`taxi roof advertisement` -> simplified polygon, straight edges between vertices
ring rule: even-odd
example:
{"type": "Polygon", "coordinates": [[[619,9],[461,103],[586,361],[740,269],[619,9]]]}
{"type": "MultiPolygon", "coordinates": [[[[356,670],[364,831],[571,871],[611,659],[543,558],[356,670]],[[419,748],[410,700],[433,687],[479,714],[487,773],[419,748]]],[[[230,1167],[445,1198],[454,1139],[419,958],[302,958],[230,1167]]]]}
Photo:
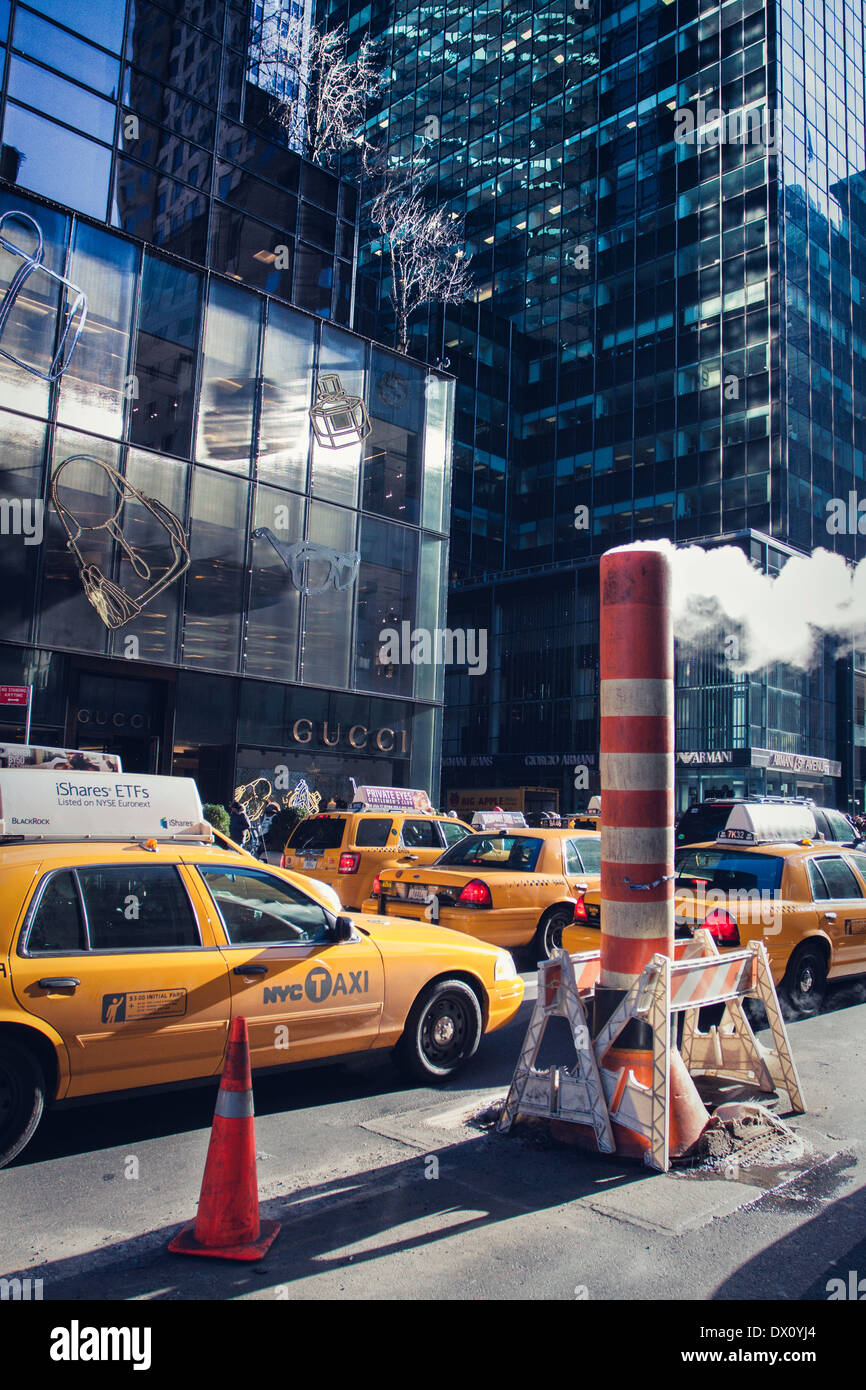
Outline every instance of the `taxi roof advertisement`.
{"type": "Polygon", "coordinates": [[[44,839],[95,839],[108,840],[148,838],[167,839],[201,827],[204,819],[199,795],[194,780],[163,776],[106,773],[44,772],[37,780],[28,769],[0,769],[0,835],[44,839]]]}

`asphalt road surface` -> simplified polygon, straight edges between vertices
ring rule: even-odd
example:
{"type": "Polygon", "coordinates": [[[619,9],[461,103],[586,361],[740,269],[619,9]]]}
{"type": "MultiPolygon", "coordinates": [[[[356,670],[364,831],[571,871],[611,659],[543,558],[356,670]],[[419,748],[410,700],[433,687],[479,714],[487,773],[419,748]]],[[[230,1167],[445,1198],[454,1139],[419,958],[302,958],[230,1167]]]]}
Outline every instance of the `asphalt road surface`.
{"type": "MultiPolygon", "coordinates": [[[[610,1299],[655,1300],[826,1299],[829,1279],[866,1278],[866,1094],[866,987],[857,982],[833,988],[821,1016],[793,1023],[789,1031],[807,1102],[807,1114],[790,1121],[806,1147],[802,1158],[771,1169],[744,1169],[732,1179],[693,1172],[650,1173],[634,1164],[592,1156],[528,1128],[506,1137],[466,1120],[507,1089],[532,1005],[528,999],[514,1024],[484,1040],[478,1056],[457,1080],[442,1088],[406,1087],[384,1053],[254,1081],[261,1214],[282,1221],[282,1232],[263,1263],[251,1266],[167,1255],[169,1238],[196,1213],[216,1086],[73,1109],[48,1115],[37,1138],[0,1177],[4,1235],[0,1274],[42,1277],[44,1300],[191,1299],[610,1299]]],[[[541,1060],[569,1061],[565,1037],[550,1029],[541,1060]]]]}

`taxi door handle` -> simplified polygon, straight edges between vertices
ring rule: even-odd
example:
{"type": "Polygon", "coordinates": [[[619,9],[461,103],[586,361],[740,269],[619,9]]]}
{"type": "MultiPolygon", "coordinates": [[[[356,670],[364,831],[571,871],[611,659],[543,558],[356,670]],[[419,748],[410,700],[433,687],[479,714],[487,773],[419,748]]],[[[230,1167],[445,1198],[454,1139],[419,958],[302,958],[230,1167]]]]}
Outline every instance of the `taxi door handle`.
{"type": "Polygon", "coordinates": [[[262,964],[250,964],[248,965],[240,965],[233,968],[233,973],[239,975],[262,975],[267,973],[268,967],[262,964]]]}
{"type": "Polygon", "coordinates": [[[829,921],[835,921],[837,918],[837,913],[833,911],[828,911],[823,914],[825,918],[829,921]]]}
{"type": "Polygon", "coordinates": [[[37,982],[40,989],[52,990],[59,989],[73,989],[79,986],[81,983],[80,979],[73,977],[44,977],[37,982]]]}

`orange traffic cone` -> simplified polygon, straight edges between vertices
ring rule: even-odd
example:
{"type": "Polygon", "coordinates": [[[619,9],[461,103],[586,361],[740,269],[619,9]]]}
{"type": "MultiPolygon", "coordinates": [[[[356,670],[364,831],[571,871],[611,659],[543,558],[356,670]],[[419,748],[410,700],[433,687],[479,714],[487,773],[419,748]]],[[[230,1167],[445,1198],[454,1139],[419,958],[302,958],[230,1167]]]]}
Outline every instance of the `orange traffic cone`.
{"type": "Polygon", "coordinates": [[[260,1220],[257,1189],[252,1084],[246,1018],[233,1018],[214,1117],[196,1220],[186,1224],[168,1246],[170,1252],[251,1261],[263,1258],[280,1230],[280,1222],[260,1220]]]}

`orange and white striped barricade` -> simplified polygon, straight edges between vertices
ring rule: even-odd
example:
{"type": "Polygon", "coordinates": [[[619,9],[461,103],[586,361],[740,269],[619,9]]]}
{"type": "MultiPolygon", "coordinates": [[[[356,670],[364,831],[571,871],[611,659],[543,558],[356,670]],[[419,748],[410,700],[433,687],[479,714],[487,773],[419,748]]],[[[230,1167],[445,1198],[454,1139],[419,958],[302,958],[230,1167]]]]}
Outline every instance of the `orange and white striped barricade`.
{"type": "Polygon", "coordinates": [[[538,967],[538,993],[498,1128],[500,1132],[508,1132],[517,1113],[545,1118],[556,1118],[592,1127],[600,1152],[615,1153],[615,1146],[598,1065],[591,1040],[583,999],[592,998],[599,977],[601,953],[593,952],[570,957],[563,949],[538,967]],[[538,1071],[535,1063],[548,1022],[551,1017],[564,1017],[568,1022],[577,1056],[574,1069],[553,1067],[538,1071]]]}
{"type": "Polygon", "coordinates": [[[657,954],[648,962],[595,1037],[590,1040],[585,1003],[593,996],[600,966],[599,951],[570,957],[562,950],[539,968],[538,996],[498,1128],[507,1133],[518,1113],[563,1120],[593,1129],[599,1152],[616,1153],[613,1125],[641,1137],[647,1146],[643,1162],[659,1171],[669,1170],[671,1153],[680,1151],[680,1117],[693,1089],[688,1078],[698,1074],[749,1082],[766,1091],[785,1090],[794,1113],[803,1113],[805,1105],[763,942],[754,942],[742,950],[720,953],[708,931],[700,930],[683,948],[677,943],[677,960],[657,954]],[[618,1060],[614,1043],[632,1019],[646,1024],[652,1035],[652,1063],[649,1086],[639,1080],[628,1062],[612,1070],[603,1063],[609,1053],[618,1060]],[[577,1056],[577,1067],[536,1070],[535,1062],[549,1017],[568,1018],[577,1056]],[[757,1042],[741,1003],[747,997],[759,998],[766,1008],[774,1043],[772,1050],[757,1042]],[[703,1034],[697,1030],[697,1011],[720,1002],[726,1006],[720,1025],[703,1034]],[[671,1043],[672,1021],[679,1012],[685,1015],[681,1052],[671,1043]]]}

